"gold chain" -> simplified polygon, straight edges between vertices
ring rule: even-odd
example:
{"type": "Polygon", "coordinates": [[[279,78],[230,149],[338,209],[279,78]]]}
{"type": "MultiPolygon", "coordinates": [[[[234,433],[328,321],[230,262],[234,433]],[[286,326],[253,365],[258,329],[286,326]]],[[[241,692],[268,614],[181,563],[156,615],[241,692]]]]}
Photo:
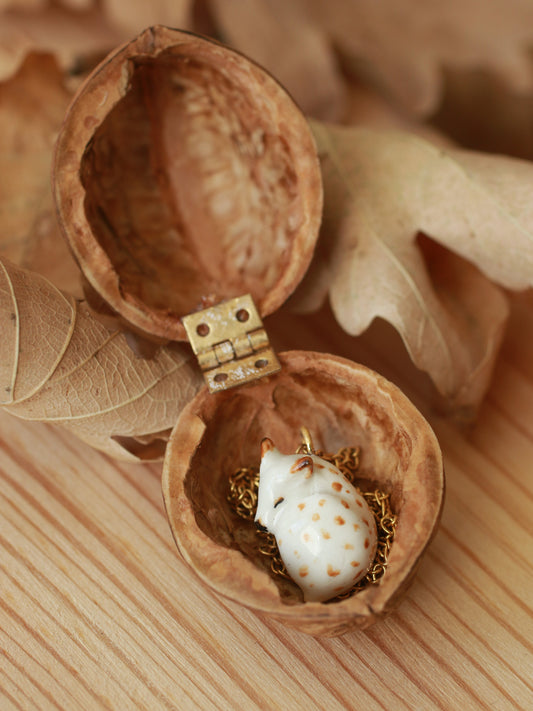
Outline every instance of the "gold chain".
{"type": "MultiPolygon", "coordinates": [[[[376,490],[372,492],[362,492],[376,520],[377,532],[377,550],[373,564],[364,578],[348,592],[334,599],[343,599],[362,589],[368,584],[377,584],[385,572],[394,537],[397,519],[391,510],[389,494],[376,490]]],[[[241,467],[230,478],[228,500],[237,515],[245,520],[253,522],[256,514],[259,480],[259,469],[255,467],[241,467]]],[[[302,428],[303,442],[297,453],[312,453],[334,464],[355,487],[360,463],[360,447],[344,447],[336,454],[332,455],[320,451],[314,452],[308,431],[302,428]]],[[[259,551],[271,559],[271,569],[274,574],[290,579],[280,555],[274,535],[257,526],[256,531],[259,541],[259,551]]]]}

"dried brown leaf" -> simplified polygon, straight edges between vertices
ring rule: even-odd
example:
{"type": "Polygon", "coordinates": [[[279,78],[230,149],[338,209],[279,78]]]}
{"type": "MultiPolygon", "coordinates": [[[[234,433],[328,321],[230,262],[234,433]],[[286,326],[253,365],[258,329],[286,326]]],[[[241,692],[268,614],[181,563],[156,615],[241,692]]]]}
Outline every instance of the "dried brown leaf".
{"type": "Polygon", "coordinates": [[[458,70],[446,72],[446,91],[438,111],[432,119],[439,128],[462,146],[479,151],[509,155],[533,161],[533,133],[531,129],[533,122],[533,92],[519,93],[513,91],[496,77],[484,70],[458,70]]]}
{"type": "Polygon", "coordinates": [[[342,121],[343,125],[364,126],[382,130],[402,130],[420,136],[430,141],[434,144],[446,147],[453,147],[453,142],[443,133],[430,124],[422,122],[415,117],[400,111],[397,106],[374,87],[367,83],[352,77],[347,84],[347,97],[346,110],[342,121]]]}
{"type": "Polygon", "coordinates": [[[3,261],[0,266],[0,404],[12,414],[27,420],[37,420],[60,424],[90,444],[114,456],[135,461],[151,453],[153,440],[166,436],[164,432],[173,426],[183,405],[191,399],[203,382],[197,368],[192,362],[190,350],[181,343],[159,348],[152,358],[139,358],[130,347],[124,333],[120,330],[110,331],[95,319],[86,304],[64,294],[43,277],[3,261]]]}
{"type": "Polygon", "coordinates": [[[112,24],[129,38],[137,34],[149,26],[159,24],[182,29],[188,29],[191,24],[191,7],[194,0],[152,0],[148,2],[141,0],[102,0],[102,10],[112,24]]]}
{"type": "Polygon", "coordinates": [[[432,112],[440,100],[444,83],[443,68],[486,69],[503,79],[513,90],[530,91],[533,87],[533,66],[529,55],[533,41],[533,4],[523,0],[456,0],[440,3],[421,3],[416,0],[382,0],[376,3],[365,0],[328,0],[296,0],[299,6],[346,56],[377,85],[382,87],[408,110],[424,114],[432,112]]]}
{"type": "Polygon", "coordinates": [[[325,187],[325,215],[319,255],[295,303],[303,310],[316,308],[329,290],[332,307],[341,326],[352,335],[361,334],[377,316],[392,323],[402,337],[416,365],[429,373],[441,393],[456,407],[469,408],[476,406],[485,389],[507,316],[506,299],[489,280],[510,289],[522,289],[533,285],[533,166],[523,161],[436,146],[411,134],[378,131],[363,128],[329,127],[315,122],[313,129],[319,146],[325,187]],[[441,245],[437,257],[416,239],[422,233],[441,245]]]}
{"type": "Polygon", "coordinates": [[[100,10],[85,3],[70,2],[66,7],[50,3],[10,6],[4,10],[0,9],[0,81],[7,79],[15,73],[30,52],[47,52],[54,55],[62,69],[68,72],[77,72],[89,68],[106,53],[128,37],[123,32],[112,26],[100,10]]]}
{"type": "Polygon", "coordinates": [[[244,3],[208,0],[216,30],[224,40],[263,64],[291,91],[307,113],[323,120],[339,120],[338,108],[344,103],[343,77],[336,55],[341,54],[344,73],[362,76],[409,113],[428,115],[435,111],[443,96],[446,70],[483,70],[502,81],[513,92],[531,92],[533,88],[533,65],[530,52],[533,41],[533,6],[525,0],[455,0],[445,3],[421,3],[416,0],[383,0],[377,3],[366,0],[290,0],[248,0],[244,3]]]}
{"type": "Polygon", "coordinates": [[[0,85],[0,173],[3,177],[0,193],[0,255],[20,265],[43,274],[59,287],[75,294],[81,293],[77,268],[58,227],[50,184],[50,172],[54,140],[71,96],[64,84],[63,75],[52,55],[29,53],[15,76],[0,85]]]}
{"type": "Polygon", "coordinates": [[[48,0],[0,0],[0,11],[18,9],[30,10],[41,9],[48,4],[48,0]]]}

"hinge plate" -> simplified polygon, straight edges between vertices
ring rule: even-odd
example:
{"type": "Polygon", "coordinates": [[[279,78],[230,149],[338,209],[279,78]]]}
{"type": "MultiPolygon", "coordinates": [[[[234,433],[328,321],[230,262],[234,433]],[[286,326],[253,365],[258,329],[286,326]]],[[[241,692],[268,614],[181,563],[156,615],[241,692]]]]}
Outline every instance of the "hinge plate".
{"type": "Polygon", "coordinates": [[[249,294],[185,316],[182,320],[190,342],[201,368],[210,391],[215,392],[253,381],[280,371],[280,365],[276,355],[271,347],[261,319],[251,296],[249,294]]]}

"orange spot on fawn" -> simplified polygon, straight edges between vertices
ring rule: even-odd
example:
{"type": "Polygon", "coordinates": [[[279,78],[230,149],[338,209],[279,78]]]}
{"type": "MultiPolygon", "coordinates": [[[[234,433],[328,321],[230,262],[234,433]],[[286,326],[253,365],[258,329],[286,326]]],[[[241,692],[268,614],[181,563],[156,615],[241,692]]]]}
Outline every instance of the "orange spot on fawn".
{"type": "Polygon", "coordinates": [[[299,570],[299,575],[300,577],[304,577],[308,575],[308,566],[301,566],[299,570]]]}
{"type": "Polygon", "coordinates": [[[362,508],[363,507],[363,503],[358,499],[357,498],[356,502],[358,506],[362,508]]]}
{"type": "Polygon", "coordinates": [[[359,525],[354,523],[353,526],[354,530],[357,531],[359,530],[359,525]]]}
{"type": "Polygon", "coordinates": [[[335,523],[339,525],[343,525],[345,524],[345,520],[339,515],[334,518],[335,523]]]}
{"type": "Polygon", "coordinates": [[[365,549],[369,547],[369,539],[367,538],[365,538],[364,545],[365,549]]]}
{"type": "Polygon", "coordinates": [[[350,550],[354,549],[354,546],[352,544],[348,543],[347,542],[344,546],[344,547],[346,550],[350,550]]]}
{"type": "Polygon", "coordinates": [[[303,536],[303,540],[307,542],[309,542],[311,539],[311,537],[309,533],[304,533],[303,536]]]}
{"type": "Polygon", "coordinates": [[[315,521],[319,520],[320,519],[320,515],[318,513],[314,513],[312,516],[312,520],[315,521]]]}
{"type": "Polygon", "coordinates": [[[354,567],[354,568],[359,566],[361,564],[357,561],[351,561],[351,566],[354,567]]]}
{"type": "Polygon", "coordinates": [[[333,482],[331,485],[331,486],[334,490],[338,492],[341,491],[342,487],[342,484],[339,482],[333,482]]]}
{"type": "Polygon", "coordinates": [[[324,505],[326,501],[326,499],[321,499],[318,501],[318,505],[320,506],[324,506],[324,505]]]}
{"type": "Polygon", "coordinates": [[[302,510],[305,508],[305,503],[300,503],[299,505],[298,503],[298,507],[301,511],[302,510]]]}
{"type": "Polygon", "coordinates": [[[328,563],[327,572],[328,576],[333,577],[335,577],[339,575],[340,574],[340,570],[335,570],[330,563],[329,565],[328,563]]]}
{"type": "Polygon", "coordinates": [[[330,539],[331,537],[330,533],[327,531],[323,529],[321,529],[321,532],[324,539],[330,539]]]}
{"type": "Polygon", "coordinates": [[[348,509],[349,508],[349,504],[346,500],[342,499],[344,500],[341,500],[341,504],[346,508],[348,509]]]}

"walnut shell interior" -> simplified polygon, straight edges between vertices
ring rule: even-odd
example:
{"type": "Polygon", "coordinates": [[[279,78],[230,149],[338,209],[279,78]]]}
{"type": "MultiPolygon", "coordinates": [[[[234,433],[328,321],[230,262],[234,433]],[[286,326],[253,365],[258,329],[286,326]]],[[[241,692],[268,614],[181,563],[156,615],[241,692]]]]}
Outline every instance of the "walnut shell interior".
{"type": "Polygon", "coordinates": [[[314,141],[306,120],[284,89],[265,71],[240,54],[206,38],[162,27],[151,28],[107,58],[91,75],[74,98],[57,141],[54,174],[54,190],[61,226],[89,284],[114,311],[140,330],[163,338],[186,339],[180,317],[227,299],[251,292],[262,317],[277,309],[299,283],[309,263],[318,233],[322,206],[321,176],[314,141]]]}
{"type": "Polygon", "coordinates": [[[211,395],[205,389],[184,409],[174,429],[167,448],[163,477],[163,494],[171,527],[179,550],[199,576],[217,592],[312,635],[332,636],[372,624],[396,606],[412,579],[420,559],[438,524],[443,502],[444,478],[442,459],[437,440],[428,423],[398,388],[370,369],[335,356],[295,351],[280,355],[281,373],[248,386],[211,395]],[[301,443],[300,428],[303,424],[310,430],[316,448],[333,453],[343,446],[360,445],[362,452],[359,484],[364,491],[377,487],[391,494],[391,505],[399,520],[385,575],[377,585],[371,585],[347,599],[330,603],[304,603],[298,586],[270,573],[267,560],[259,551],[253,525],[238,517],[227,501],[229,476],[240,466],[259,466],[260,442],[264,436],[271,437],[282,452],[294,452],[301,443]]]}

